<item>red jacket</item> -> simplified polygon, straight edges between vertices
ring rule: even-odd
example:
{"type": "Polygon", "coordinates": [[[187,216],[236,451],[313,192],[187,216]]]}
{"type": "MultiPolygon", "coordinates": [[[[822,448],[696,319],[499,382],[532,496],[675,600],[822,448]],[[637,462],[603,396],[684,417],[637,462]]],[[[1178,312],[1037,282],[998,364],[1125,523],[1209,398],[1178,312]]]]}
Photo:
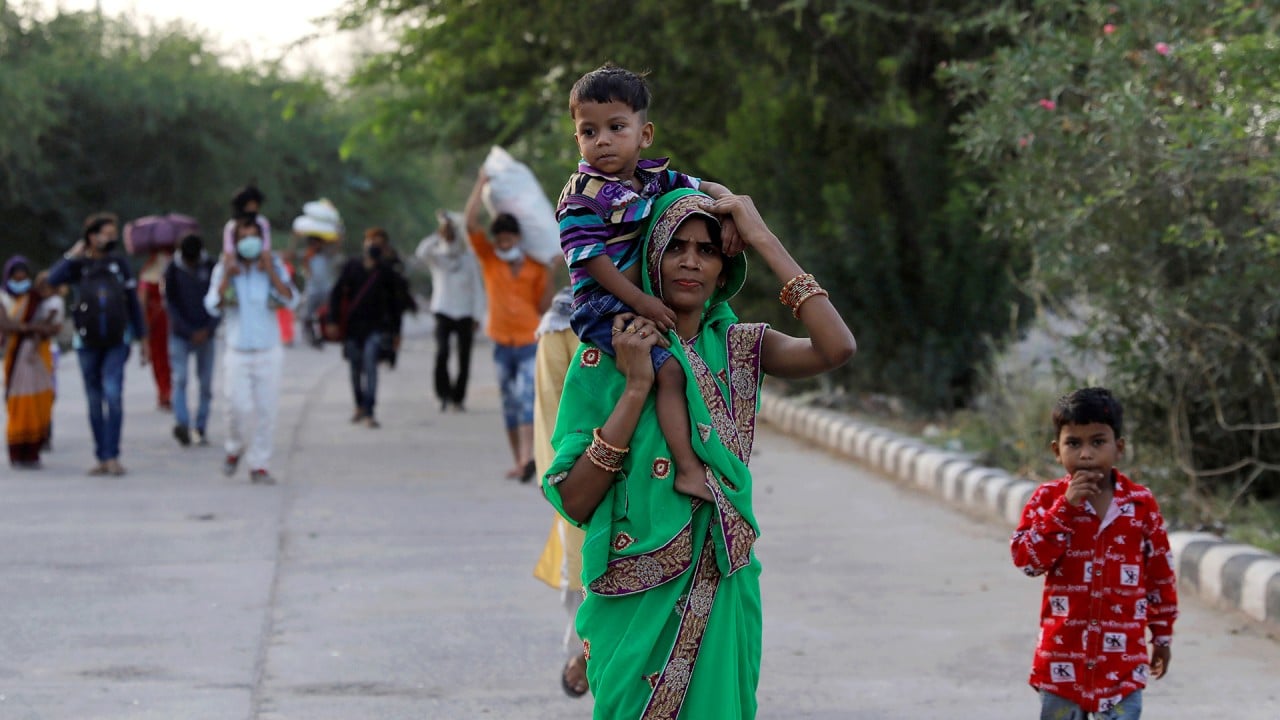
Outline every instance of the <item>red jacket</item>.
{"type": "Polygon", "coordinates": [[[1070,476],[1043,484],[1026,504],[1020,524],[1011,539],[1012,562],[1030,576],[1045,575],[1039,638],[1030,678],[1031,686],[1070,700],[1089,713],[1108,709],[1130,693],[1145,687],[1148,675],[1148,652],[1144,631],[1150,627],[1154,644],[1169,645],[1177,612],[1176,578],[1165,525],[1153,493],[1114,470],[1115,496],[1104,521],[1087,502],[1075,508],[1065,498],[1070,476]]]}

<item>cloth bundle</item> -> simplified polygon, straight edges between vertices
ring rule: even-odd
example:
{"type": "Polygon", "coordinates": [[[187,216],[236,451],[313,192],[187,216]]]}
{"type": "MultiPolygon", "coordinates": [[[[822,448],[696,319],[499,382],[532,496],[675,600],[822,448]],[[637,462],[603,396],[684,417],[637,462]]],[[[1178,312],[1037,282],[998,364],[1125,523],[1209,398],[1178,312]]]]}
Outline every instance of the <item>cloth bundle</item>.
{"type": "Polygon", "coordinates": [[[294,219],[292,226],[293,233],[303,236],[317,237],[328,242],[335,242],[341,237],[343,229],[340,214],[334,205],[328,199],[322,199],[305,203],[303,207],[303,214],[294,219]]]}
{"type": "Polygon", "coordinates": [[[483,201],[491,214],[508,213],[515,217],[521,228],[521,247],[525,254],[543,264],[550,265],[562,257],[559,240],[559,228],[553,208],[533,173],[527,166],[516,160],[503,148],[494,146],[483,164],[483,169],[489,180],[484,192],[483,201]]]}

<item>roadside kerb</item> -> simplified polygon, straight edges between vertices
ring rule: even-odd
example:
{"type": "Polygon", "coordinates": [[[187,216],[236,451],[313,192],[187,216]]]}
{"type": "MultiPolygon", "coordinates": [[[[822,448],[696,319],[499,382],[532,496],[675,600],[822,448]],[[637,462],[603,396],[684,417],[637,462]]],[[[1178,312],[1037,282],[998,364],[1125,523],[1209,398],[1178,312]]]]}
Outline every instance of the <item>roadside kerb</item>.
{"type": "MultiPolygon", "coordinates": [[[[918,439],[875,426],[826,409],[808,407],[767,390],[762,395],[759,417],[784,432],[870,467],[891,478],[921,488],[953,504],[972,510],[1008,526],[1017,525],[1023,508],[1038,485],[1000,469],[980,466],[964,455],[935,448],[918,439]]],[[[1280,629],[1280,557],[1249,545],[1228,542],[1210,533],[1180,532],[1169,533],[1181,586],[1214,605],[1240,612],[1280,629]]]]}

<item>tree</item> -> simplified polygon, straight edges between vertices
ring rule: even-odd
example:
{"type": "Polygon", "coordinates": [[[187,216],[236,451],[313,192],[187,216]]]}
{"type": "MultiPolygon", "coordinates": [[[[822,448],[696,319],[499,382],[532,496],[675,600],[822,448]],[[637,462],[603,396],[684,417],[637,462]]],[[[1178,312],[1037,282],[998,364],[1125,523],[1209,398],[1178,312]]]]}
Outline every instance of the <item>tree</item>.
{"type": "MultiPolygon", "coordinates": [[[[380,89],[383,97],[351,142],[377,141],[446,151],[474,159],[490,144],[506,145],[534,168],[553,198],[578,160],[567,110],[568,91],[577,76],[607,61],[651,73],[658,154],[671,156],[675,167],[752,195],[794,252],[817,274],[856,329],[863,351],[842,377],[865,388],[908,397],[928,409],[964,404],[991,337],[1007,333],[1011,306],[1019,301],[1010,281],[1024,261],[1010,248],[979,233],[978,179],[957,169],[947,128],[957,114],[934,76],[938,63],[956,56],[985,54],[993,43],[984,24],[986,4],[959,0],[909,3],[861,0],[677,3],[656,0],[586,5],[558,0],[521,4],[481,0],[354,0],[343,21],[348,28],[381,21],[399,35],[394,49],[371,57],[356,77],[357,86],[380,89]]],[[[798,329],[775,302],[776,283],[757,272],[750,290],[735,303],[744,313],[798,329]]]]}
{"type": "Polygon", "coordinates": [[[1280,305],[1273,272],[1280,247],[1277,204],[1280,189],[1275,106],[1280,98],[1280,16],[1264,2],[1181,0],[1153,4],[1136,0],[1050,2],[1008,3],[992,16],[1015,41],[984,60],[953,65],[948,77],[959,101],[973,108],[960,124],[961,146],[973,163],[992,176],[984,233],[1008,245],[1028,248],[1034,262],[1028,285],[1041,302],[1087,321],[1086,330],[1073,340],[1079,347],[1110,358],[1110,382],[1126,398],[1137,436],[1167,450],[1196,493],[1208,490],[1232,502],[1252,492],[1264,497],[1280,493],[1280,388],[1274,369],[1280,356],[1280,305]]]}
{"type": "Polygon", "coordinates": [[[81,217],[108,208],[126,220],[143,215],[176,211],[197,216],[211,239],[230,213],[229,200],[237,188],[253,180],[268,194],[265,212],[286,229],[304,202],[326,195],[335,202],[351,226],[385,225],[403,246],[431,226],[436,194],[429,157],[341,154],[341,145],[361,106],[326,89],[319,80],[286,77],[273,67],[234,68],[206,46],[198,31],[179,24],[140,29],[127,20],[90,13],[59,13],[46,20],[22,15],[6,6],[0,8],[0,89],[0,220],[20,250],[40,261],[51,259],[78,236],[81,217]]]}

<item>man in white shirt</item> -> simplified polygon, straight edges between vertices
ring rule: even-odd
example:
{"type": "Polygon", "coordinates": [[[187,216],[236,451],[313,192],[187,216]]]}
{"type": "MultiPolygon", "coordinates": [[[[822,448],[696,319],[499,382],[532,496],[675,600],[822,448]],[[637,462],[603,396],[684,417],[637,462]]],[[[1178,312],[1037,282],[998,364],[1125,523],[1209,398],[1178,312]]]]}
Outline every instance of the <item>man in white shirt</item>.
{"type": "Polygon", "coordinates": [[[439,225],[437,232],[424,240],[416,253],[428,266],[433,280],[430,307],[435,319],[436,354],[434,376],[435,391],[444,412],[451,406],[459,411],[463,410],[469,374],[470,356],[475,332],[486,309],[485,290],[477,261],[463,235],[461,216],[442,211],[437,214],[439,225]],[[451,339],[457,337],[457,373],[455,378],[450,378],[449,363],[451,339]]]}
{"type": "Polygon", "coordinates": [[[204,300],[206,309],[213,316],[225,316],[224,391],[228,425],[224,474],[233,476],[243,455],[248,460],[251,482],[258,484],[275,484],[268,470],[278,408],[283,355],[276,309],[282,306],[292,309],[298,302],[298,294],[292,287],[288,271],[282,262],[265,249],[258,225],[252,216],[244,216],[236,222],[234,251],[226,254],[213,270],[209,291],[204,300]]]}

